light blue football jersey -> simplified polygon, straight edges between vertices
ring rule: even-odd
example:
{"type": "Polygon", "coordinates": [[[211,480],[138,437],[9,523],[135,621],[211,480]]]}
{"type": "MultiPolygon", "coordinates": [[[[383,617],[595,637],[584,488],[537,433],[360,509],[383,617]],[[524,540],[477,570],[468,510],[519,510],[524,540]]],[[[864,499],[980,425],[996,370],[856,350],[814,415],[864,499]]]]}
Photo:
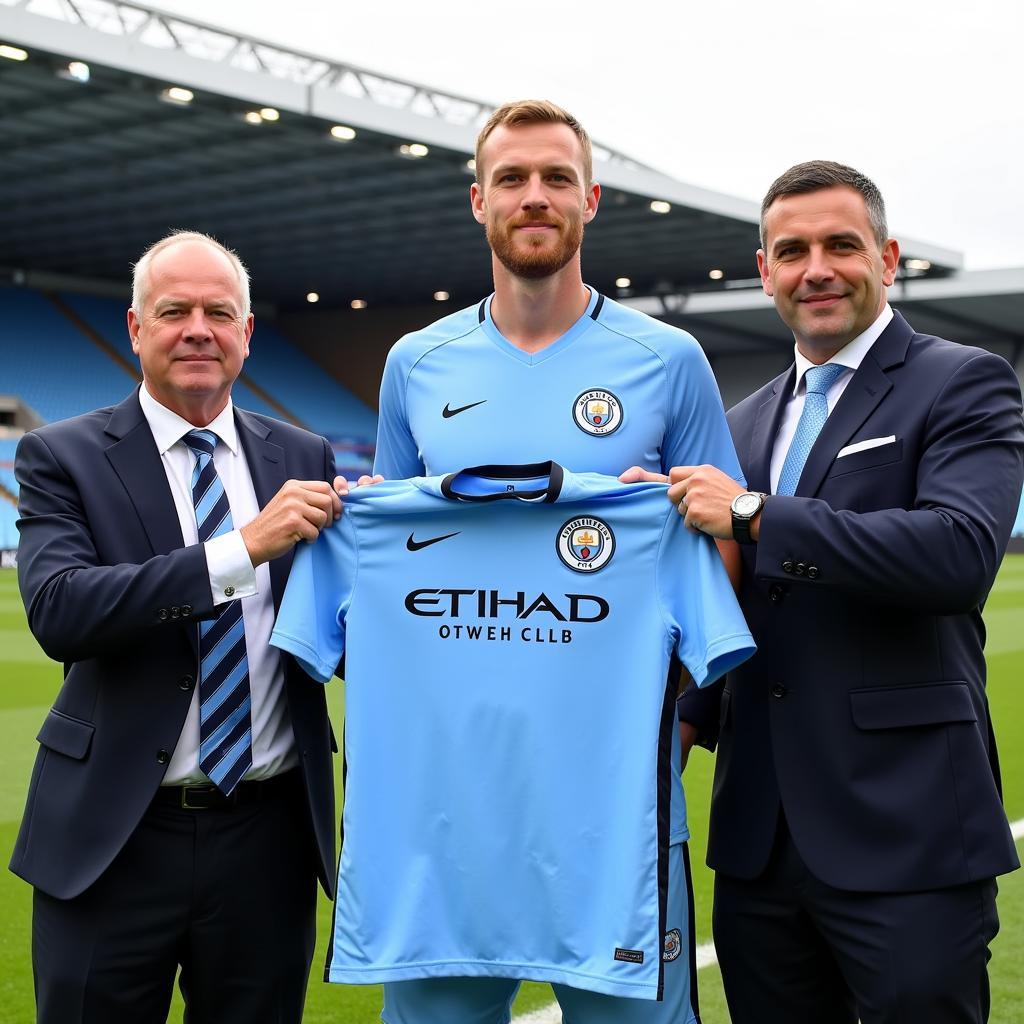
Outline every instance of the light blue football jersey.
{"type": "Polygon", "coordinates": [[[572,474],[551,463],[522,467],[490,467],[353,489],[339,521],[297,551],[272,639],[321,681],[329,680],[343,653],[346,660],[346,792],[333,943],[326,977],[334,982],[377,983],[438,976],[500,976],[558,982],[607,994],[656,999],[660,993],[668,866],[672,734],[676,734],[673,654],[705,685],[755,650],[713,541],[686,530],[659,484],[624,485],[606,475],[572,474]]]}
{"type": "MultiPolygon", "coordinates": [[[[698,343],[690,334],[618,303],[593,290],[585,313],[559,340],[530,356],[505,339],[489,314],[493,296],[403,338],[390,350],[382,381],[374,471],[390,479],[443,474],[482,463],[518,464],[553,460],[571,469],[617,476],[632,465],[666,474],[672,466],[712,464],[745,485],[713,374],[698,343]]],[[[672,784],[672,839],[678,843],[689,837],[679,771],[672,784]]],[[[677,768],[680,764],[678,736],[672,753],[677,768]]]]}

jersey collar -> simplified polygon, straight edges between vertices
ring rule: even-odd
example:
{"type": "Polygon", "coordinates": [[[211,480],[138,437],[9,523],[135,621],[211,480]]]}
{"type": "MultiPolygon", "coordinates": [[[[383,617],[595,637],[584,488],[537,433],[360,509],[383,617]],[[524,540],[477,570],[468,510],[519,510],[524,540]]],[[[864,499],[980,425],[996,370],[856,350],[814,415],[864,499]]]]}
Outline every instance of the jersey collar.
{"type": "Polygon", "coordinates": [[[549,345],[534,354],[526,352],[511,343],[498,329],[491,316],[491,305],[494,297],[493,293],[483,300],[478,307],[478,321],[485,335],[498,347],[521,362],[531,365],[541,363],[570,345],[587,331],[598,319],[605,303],[605,297],[591,286],[585,285],[590,293],[590,299],[584,312],[574,324],[561,336],[549,345]]]}
{"type": "Polygon", "coordinates": [[[488,502],[508,499],[531,502],[552,503],[559,499],[565,474],[562,467],[556,462],[548,462],[520,465],[488,465],[469,468],[443,477],[440,487],[443,496],[450,499],[471,502],[488,502]]]}

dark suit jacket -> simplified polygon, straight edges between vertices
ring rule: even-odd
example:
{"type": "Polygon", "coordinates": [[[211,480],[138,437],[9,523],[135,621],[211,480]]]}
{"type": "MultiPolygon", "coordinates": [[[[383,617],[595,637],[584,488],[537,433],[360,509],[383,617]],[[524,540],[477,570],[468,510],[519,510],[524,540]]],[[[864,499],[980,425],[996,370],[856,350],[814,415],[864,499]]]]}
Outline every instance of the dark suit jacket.
{"type": "MultiPolygon", "coordinates": [[[[10,869],[52,897],[71,898],[90,886],[113,860],[153,799],[178,739],[196,684],[198,648],[196,620],[215,615],[203,545],[185,547],[166,475],[136,392],[120,405],[42,427],[24,436],[17,449],[16,472],[20,485],[19,580],[31,630],[47,655],[64,663],[65,681],[38,735],[40,747],[31,780],[25,812],[10,869]]],[[[335,855],[331,732],[323,688],[285,658],[287,700],[308,799],[312,835],[311,860],[328,895],[333,893],[335,855]]],[[[236,423],[261,508],[288,478],[332,480],[334,456],[325,439],[284,423],[236,409],[236,423]]],[[[270,563],[275,608],[283,595],[291,554],[270,563]]]]}
{"type": "MultiPolygon", "coordinates": [[[[709,746],[719,740],[707,863],[730,877],[754,878],[768,862],[781,802],[795,844],[814,875],[837,888],[866,891],[910,891],[952,886],[1010,871],[1019,865],[1001,803],[998,764],[985,690],[984,627],[980,613],[1008,542],[1021,490],[1023,441],[1020,386],[1008,363],[991,353],[915,333],[898,312],[855,373],[811,450],[796,496],[770,496],[762,513],[759,542],[743,548],[741,603],[759,648],[756,656],[732,673],[716,693],[686,693],[679,715],[699,725],[709,746]],[[856,441],[894,436],[896,442],[837,458],[840,450],[856,441]]],[[[750,489],[768,492],[772,448],[796,371],[793,367],[729,411],[730,426],[750,489]]]]}

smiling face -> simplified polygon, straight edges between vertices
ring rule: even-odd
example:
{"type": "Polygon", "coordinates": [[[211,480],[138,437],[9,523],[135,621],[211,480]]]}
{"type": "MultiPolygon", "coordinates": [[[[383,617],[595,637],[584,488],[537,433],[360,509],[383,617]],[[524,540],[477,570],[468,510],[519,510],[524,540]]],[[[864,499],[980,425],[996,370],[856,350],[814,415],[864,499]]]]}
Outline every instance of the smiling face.
{"type": "Polygon", "coordinates": [[[881,247],[874,235],[863,196],[852,187],[839,186],[779,197],[766,211],[764,248],[758,250],[757,260],[764,290],[773,299],[780,317],[792,329],[800,352],[817,364],[824,362],[874,323],[886,303],[886,288],[894,282],[899,259],[898,242],[889,238],[881,247]]]}
{"type": "Polygon", "coordinates": [[[483,143],[477,169],[479,181],[471,186],[471,200],[475,219],[486,227],[487,239],[496,260],[513,276],[533,280],[550,277],[572,261],[577,261],[585,224],[595,216],[601,188],[587,181],[581,142],[567,124],[542,122],[496,128],[483,143]]]}
{"type": "Polygon", "coordinates": [[[134,353],[138,354],[147,388],[155,400],[197,426],[206,426],[225,406],[232,386],[247,356],[254,318],[245,315],[238,276],[228,257],[209,244],[190,240],[169,246],[156,254],[150,265],[141,311],[128,310],[128,326],[134,353]]]}

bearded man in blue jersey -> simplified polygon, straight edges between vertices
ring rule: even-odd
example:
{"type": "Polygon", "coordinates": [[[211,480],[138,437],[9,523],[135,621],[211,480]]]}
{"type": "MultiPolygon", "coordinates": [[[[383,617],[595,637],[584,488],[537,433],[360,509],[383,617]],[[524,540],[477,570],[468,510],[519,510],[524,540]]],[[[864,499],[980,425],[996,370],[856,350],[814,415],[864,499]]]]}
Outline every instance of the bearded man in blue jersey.
{"type": "MultiPolygon", "coordinates": [[[[711,463],[738,480],[741,476],[716,383],[701,349],[692,336],[608,299],[583,283],[580,251],[585,228],[597,214],[602,189],[593,177],[591,143],[573,115],[546,101],[522,101],[498,108],[477,137],[476,180],[469,191],[473,216],[484,227],[491,250],[495,291],[481,302],[401,339],[390,352],[382,381],[375,472],[377,479],[442,474],[473,465],[538,463],[553,459],[570,469],[617,475],[632,465],[663,474],[673,465],[711,463]]],[[[698,1019],[684,800],[680,780],[680,753],[676,742],[671,813],[670,899],[664,949],[665,995],[661,1001],[615,997],[559,985],[555,988],[567,1024],[687,1024],[698,1019]]],[[[517,979],[452,977],[404,981],[385,985],[384,1020],[389,1024],[499,1024],[508,1021],[517,979]]]]}

